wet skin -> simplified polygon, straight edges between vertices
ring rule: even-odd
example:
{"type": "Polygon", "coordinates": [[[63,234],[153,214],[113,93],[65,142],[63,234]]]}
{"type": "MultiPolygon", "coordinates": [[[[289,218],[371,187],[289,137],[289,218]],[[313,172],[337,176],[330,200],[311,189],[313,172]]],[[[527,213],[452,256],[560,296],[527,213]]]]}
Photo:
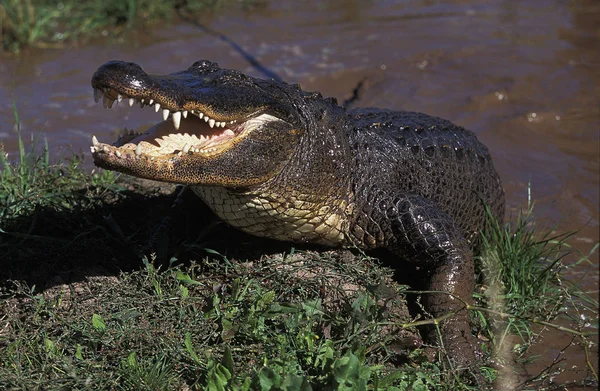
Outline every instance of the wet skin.
{"type": "Polygon", "coordinates": [[[254,78],[207,61],[199,61],[186,70],[163,76],[148,75],[137,64],[113,61],[102,65],[91,78],[96,97],[109,108],[117,98],[150,105],[166,119],[142,134],[125,134],[113,145],[101,143],[94,137],[91,148],[96,165],[144,178],[187,184],[224,221],[248,233],[269,238],[337,247],[357,247],[365,250],[386,249],[396,257],[395,268],[401,272],[406,262],[417,264],[426,276],[428,290],[443,292],[425,295],[425,308],[434,318],[456,313],[441,324],[443,342],[454,365],[464,367],[473,364],[480,351],[471,333],[465,303],[470,302],[474,287],[474,267],[472,250],[485,223],[485,205],[489,206],[494,216],[501,220],[504,213],[504,192],[488,151],[471,132],[448,121],[419,113],[372,109],[345,110],[332,99],[324,99],[320,94],[304,92],[296,85],[254,78]]]}

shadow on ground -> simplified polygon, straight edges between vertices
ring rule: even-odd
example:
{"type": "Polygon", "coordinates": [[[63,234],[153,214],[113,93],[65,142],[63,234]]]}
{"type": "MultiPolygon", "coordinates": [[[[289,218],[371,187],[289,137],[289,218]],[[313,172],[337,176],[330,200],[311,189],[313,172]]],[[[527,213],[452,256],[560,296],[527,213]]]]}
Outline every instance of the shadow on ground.
{"type": "Polygon", "coordinates": [[[187,263],[200,260],[208,255],[207,249],[215,251],[228,258],[241,260],[256,259],[263,255],[290,251],[292,244],[252,237],[228,226],[222,222],[187,188],[128,178],[122,178],[124,190],[116,193],[104,194],[99,202],[90,207],[70,209],[60,212],[50,208],[39,208],[29,215],[11,222],[0,237],[0,286],[10,284],[11,280],[21,281],[37,290],[44,290],[58,284],[77,282],[89,276],[110,275],[141,269],[144,258],[152,258],[155,265],[165,267],[174,262],[187,263]]]}

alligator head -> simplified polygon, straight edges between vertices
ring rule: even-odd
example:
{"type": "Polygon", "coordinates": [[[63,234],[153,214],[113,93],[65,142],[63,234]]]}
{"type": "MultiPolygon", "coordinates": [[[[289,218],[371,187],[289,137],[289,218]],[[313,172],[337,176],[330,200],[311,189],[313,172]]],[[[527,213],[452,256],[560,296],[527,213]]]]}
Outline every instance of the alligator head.
{"type": "Polygon", "coordinates": [[[105,108],[111,108],[115,102],[125,101],[131,106],[137,103],[162,115],[163,120],[140,134],[126,131],[113,145],[102,143],[93,136],[91,149],[95,164],[101,167],[149,179],[187,184],[245,187],[261,183],[277,174],[294,154],[307,129],[316,128],[306,123],[315,120],[306,102],[315,100],[316,95],[303,92],[295,85],[249,77],[235,70],[221,69],[217,64],[207,61],[198,61],[186,70],[166,75],[149,75],[138,65],[130,62],[110,61],[99,68],[92,77],[95,101],[102,100],[105,108]]]}

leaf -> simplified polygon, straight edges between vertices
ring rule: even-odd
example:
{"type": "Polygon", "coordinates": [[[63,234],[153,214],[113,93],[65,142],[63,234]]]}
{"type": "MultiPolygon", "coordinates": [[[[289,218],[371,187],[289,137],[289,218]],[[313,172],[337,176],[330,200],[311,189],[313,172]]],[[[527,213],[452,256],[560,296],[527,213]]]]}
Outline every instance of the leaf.
{"type": "Polygon", "coordinates": [[[47,338],[44,338],[44,344],[46,352],[47,353],[51,355],[55,355],[59,352],[58,351],[53,341],[47,338]]]}
{"type": "Polygon", "coordinates": [[[126,366],[129,368],[134,369],[138,367],[137,356],[135,351],[133,351],[129,353],[125,361],[126,366]]]}
{"type": "Polygon", "coordinates": [[[305,376],[301,376],[294,374],[288,374],[282,384],[281,389],[287,391],[312,391],[312,387],[305,376]]]}
{"type": "Polygon", "coordinates": [[[92,325],[96,331],[100,332],[104,332],[106,330],[106,326],[104,322],[102,317],[99,315],[94,313],[92,316],[92,325]]]}
{"type": "Polygon", "coordinates": [[[224,354],[222,360],[222,365],[231,373],[233,373],[234,369],[234,367],[232,355],[231,350],[229,346],[227,346],[226,345],[224,354]]]}
{"type": "Polygon", "coordinates": [[[428,387],[425,385],[421,379],[417,379],[412,385],[412,389],[415,391],[428,391],[428,387]]]}
{"type": "Polygon", "coordinates": [[[209,371],[207,375],[208,385],[208,389],[211,391],[224,391],[226,390],[225,386],[229,383],[228,382],[232,377],[231,373],[229,370],[219,363],[216,363],[209,371]]]}
{"type": "Polygon", "coordinates": [[[77,344],[76,352],[75,353],[75,357],[80,360],[83,360],[82,350],[82,346],[79,344],[77,344]]]}
{"type": "Polygon", "coordinates": [[[186,349],[192,358],[194,362],[198,365],[201,365],[201,362],[194,349],[191,338],[191,335],[188,331],[185,335],[184,339],[184,343],[186,347],[186,349]]]}
{"type": "Polygon", "coordinates": [[[201,282],[194,280],[187,274],[179,270],[176,273],[175,278],[183,283],[188,284],[201,285],[201,282]]]}
{"type": "Polygon", "coordinates": [[[364,366],[356,355],[350,351],[347,351],[342,357],[334,362],[332,373],[333,373],[335,379],[339,384],[339,390],[366,390],[367,381],[370,377],[370,369],[368,366],[364,366]]]}
{"type": "Polygon", "coordinates": [[[316,299],[314,300],[309,300],[305,302],[302,303],[302,307],[304,311],[305,311],[307,316],[311,317],[317,314],[322,315],[324,314],[322,310],[321,300],[320,299],[316,299]]]}
{"type": "Polygon", "coordinates": [[[233,321],[227,318],[222,318],[221,320],[221,324],[222,328],[221,337],[224,341],[228,341],[232,339],[236,334],[239,328],[233,321]]]}
{"type": "Polygon", "coordinates": [[[186,299],[189,298],[189,289],[183,285],[181,285],[179,286],[182,298],[186,299]]]}
{"type": "Polygon", "coordinates": [[[266,391],[270,390],[274,387],[279,388],[281,384],[282,380],[280,375],[276,374],[271,368],[267,367],[263,367],[260,371],[258,375],[258,379],[261,389],[266,391]]]}

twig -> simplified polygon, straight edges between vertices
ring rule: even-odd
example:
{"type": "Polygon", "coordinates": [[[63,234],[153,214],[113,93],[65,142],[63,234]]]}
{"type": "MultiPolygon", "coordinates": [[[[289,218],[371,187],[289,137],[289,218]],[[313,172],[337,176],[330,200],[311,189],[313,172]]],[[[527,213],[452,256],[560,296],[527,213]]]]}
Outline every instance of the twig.
{"type": "Polygon", "coordinates": [[[184,14],[181,9],[185,8],[180,6],[176,8],[177,15],[186,22],[192,24],[206,33],[216,37],[230,45],[235,50],[240,54],[256,69],[264,75],[277,81],[283,81],[277,74],[261,64],[256,58],[246,51],[232,39],[225,35],[208,27],[184,14]]]}
{"type": "MultiPolygon", "coordinates": [[[[455,314],[459,311],[465,308],[472,311],[480,311],[490,313],[505,318],[526,320],[532,323],[538,324],[549,327],[575,335],[583,338],[598,334],[593,332],[587,333],[566,327],[536,318],[529,318],[517,316],[512,314],[486,308],[471,305],[460,297],[449,292],[439,291],[419,291],[407,290],[402,293],[419,294],[446,294],[462,302],[465,306],[436,318],[426,321],[419,321],[417,325],[428,324],[436,324],[445,319],[455,314]]],[[[411,325],[410,323],[407,327],[411,325]]]]}
{"type": "Polygon", "coordinates": [[[352,95],[347,99],[343,102],[343,107],[348,108],[359,99],[359,94],[361,91],[365,81],[366,81],[366,78],[362,78],[356,85],[352,91],[352,95]]]}

